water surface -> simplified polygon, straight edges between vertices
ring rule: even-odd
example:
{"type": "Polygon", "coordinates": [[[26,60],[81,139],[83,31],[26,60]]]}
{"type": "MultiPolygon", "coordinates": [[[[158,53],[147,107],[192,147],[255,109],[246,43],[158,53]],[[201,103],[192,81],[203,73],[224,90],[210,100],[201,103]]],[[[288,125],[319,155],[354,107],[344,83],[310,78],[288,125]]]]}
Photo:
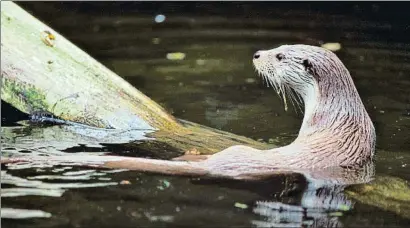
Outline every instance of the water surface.
{"type": "MultiPolygon", "coordinates": [[[[177,117],[277,145],[283,145],[292,141],[298,132],[303,114],[291,107],[285,112],[283,104],[272,88],[268,88],[256,74],[251,63],[253,53],[257,50],[273,48],[282,44],[299,43],[318,45],[329,42],[339,42],[343,47],[336,53],[349,69],[364,103],[377,129],[376,177],[383,176],[396,177],[406,181],[410,180],[410,74],[410,48],[405,21],[366,19],[349,14],[326,14],[312,10],[292,9],[285,5],[272,5],[270,13],[253,6],[240,5],[237,16],[231,5],[224,5],[221,10],[200,8],[197,14],[175,4],[158,7],[148,4],[105,7],[63,4],[23,4],[36,15],[164,107],[177,117]],[[161,13],[166,16],[164,23],[155,23],[155,16],[161,13]]],[[[410,216],[358,202],[348,197],[336,187],[310,189],[305,179],[299,176],[277,177],[257,183],[166,176],[119,170],[99,170],[69,166],[22,165],[2,166],[2,214],[17,217],[1,221],[7,227],[197,227],[255,226],[354,227],[374,226],[393,227],[407,227],[410,216]],[[320,208],[313,208],[319,202],[325,202],[320,208]],[[24,209],[29,211],[14,211],[9,209],[24,209]]],[[[134,146],[112,143],[96,145],[73,141],[62,143],[43,137],[49,128],[31,127],[2,127],[2,153],[109,153],[130,156],[148,156],[151,154],[134,146]]],[[[12,109],[2,109],[2,124],[14,126],[12,109]]]]}

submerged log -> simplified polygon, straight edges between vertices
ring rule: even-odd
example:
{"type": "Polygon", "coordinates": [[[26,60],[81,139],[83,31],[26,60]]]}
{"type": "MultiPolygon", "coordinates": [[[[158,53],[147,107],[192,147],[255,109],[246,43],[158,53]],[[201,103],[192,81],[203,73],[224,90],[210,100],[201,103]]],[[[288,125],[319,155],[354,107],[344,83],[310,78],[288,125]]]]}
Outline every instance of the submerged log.
{"type": "Polygon", "coordinates": [[[380,208],[384,210],[392,212],[399,215],[404,218],[410,219],[410,189],[408,181],[396,177],[386,176],[378,176],[372,182],[362,185],[354,185],[350,187],[346,190],[346,195],[364,204],[369,205],[380,208]]]}
{"type": "MultiPolygon", "coordinates": [[[[267,145],[248,138],[216,130],[185,121],[178,120],[169,114],[161,107],[127,82],[69,41],[60,34],[37,19],[12,2],[1,2],[1,77],[1,99],[25,113],[32,113],[38,111],[47,112],[61,119],[94,127],[112,129],[154,130],[151,136],[155,138],[155,142],[168,144],[180,152],[195,150],[202,154],[210,154],[236,144],[249,145],[258,148],[266,148],[267,145]]],[[[152,142],[153,147],[157,146],[152,142]]]]}

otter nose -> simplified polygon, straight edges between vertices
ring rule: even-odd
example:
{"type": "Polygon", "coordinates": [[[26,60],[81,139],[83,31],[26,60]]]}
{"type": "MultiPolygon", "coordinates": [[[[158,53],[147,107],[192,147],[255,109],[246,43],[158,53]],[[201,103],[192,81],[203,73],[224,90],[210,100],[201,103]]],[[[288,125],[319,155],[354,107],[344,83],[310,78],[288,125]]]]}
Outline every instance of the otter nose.
{"type": "Polygon", "coordinates": [[[253,56],[254,59],[258,59],[260,57],[260,53],[258,50],[253,56]]]}

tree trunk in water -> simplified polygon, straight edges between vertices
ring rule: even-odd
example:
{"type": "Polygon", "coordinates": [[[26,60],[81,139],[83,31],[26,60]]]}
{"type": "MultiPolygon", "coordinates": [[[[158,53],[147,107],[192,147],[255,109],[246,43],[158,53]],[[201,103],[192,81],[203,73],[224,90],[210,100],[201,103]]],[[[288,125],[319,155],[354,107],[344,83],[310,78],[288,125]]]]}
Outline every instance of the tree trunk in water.
{"type": "Polygon", "coordinates": [[[81,50],[58,33],[29,14],[13,2],[1,2],[1,28],[2,32],[1,41],[1,74],[2,78],[1,99],[25,113],[32,113],[38,111],[46,111],[61,119],[98,128],[152,130],[151,136],[157,140],[150,143],[153,148],[166,144],[181,152],[194,150],[201,154],[212,154],[230,146],[240,144],[252,146],[258,148],[266,148],[267,145],[248,138],[216,130],[186,121],[178,120],[164,111],[159,105],[136,89],[123,79],[81,50]]]}

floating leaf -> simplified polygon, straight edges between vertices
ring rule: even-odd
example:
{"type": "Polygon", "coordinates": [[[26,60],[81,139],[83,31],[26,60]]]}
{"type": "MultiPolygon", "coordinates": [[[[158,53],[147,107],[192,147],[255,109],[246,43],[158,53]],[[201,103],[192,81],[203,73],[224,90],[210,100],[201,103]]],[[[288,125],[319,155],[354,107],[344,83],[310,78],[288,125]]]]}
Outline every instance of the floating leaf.
{"type": "Polygon", "coordinates": [[[161,180],[161,185],[156,187],[159,188],[157,189],[163,190],[169,187],[170,187],[170,182],[166,180],[161,180]]]}
{"type": "Polygon", "coordinates": [[[175,52],[173,53],[167,53],[166,58],[169,60],[183,60],[185,57],[186,56],[185,53],[179,52],[175,52]]]}
{"type": "Polygon", "coordinates": [[[234,204],[235,207],[243,209],[247,209],[248,207],[248,205],[237,202],[234,204]]]}
{"type": "Polygon", "coordinates": [[[325,43],[321,45],[323,46],[322,47],[329,50],[333,51],[337,51],[341,49],[341,44],[339,43],[325,43]]]}
{"type": "Polygon", "coordinates": [[[160,23],[164,22],[166,18],[165,15],[159,14],[160,15],[156,15],[155,19],[154,19],[156,23],[160,23]]]}
{"type": "Polygon", "coordinates": [[[119,183],[122,185],[128,185],[132,183],[128,180],[123,180],[119,183]]]}

